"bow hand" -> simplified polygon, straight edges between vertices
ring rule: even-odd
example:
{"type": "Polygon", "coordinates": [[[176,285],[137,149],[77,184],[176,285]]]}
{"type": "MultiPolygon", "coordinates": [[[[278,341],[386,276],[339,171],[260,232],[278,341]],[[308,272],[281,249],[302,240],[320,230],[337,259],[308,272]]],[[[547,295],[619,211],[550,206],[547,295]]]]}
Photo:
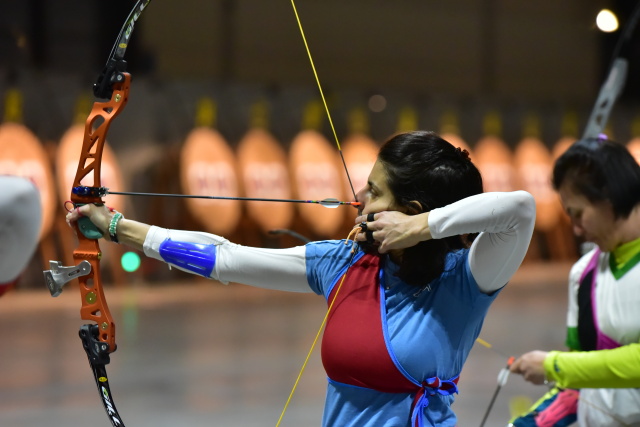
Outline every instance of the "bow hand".
{"type": "Polygon", "coordinates": [[[108,228],[114,213],[107,208],[105,204],[85,204],[79,205],[73,210],[67,214],[66,219],[67,223],[71,226],[76,222],[79,231],[86,237],[90,239],[109,238],[108,228]]]}

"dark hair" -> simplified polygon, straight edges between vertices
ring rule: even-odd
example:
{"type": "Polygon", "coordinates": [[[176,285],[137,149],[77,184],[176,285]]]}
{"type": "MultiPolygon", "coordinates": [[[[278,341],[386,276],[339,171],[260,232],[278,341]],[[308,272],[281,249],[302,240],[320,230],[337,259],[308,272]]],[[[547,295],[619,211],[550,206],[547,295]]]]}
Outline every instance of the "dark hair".
{"type": "MultiPolygon", "coordinates": [[[[432,132],[416,131],[397,135],[388,140],[380,149],[378,159],[384,167],[387,177],[387,184],[394,196],[396,204],[406,208],[409,214],[416,214],[442,207],[483,191],[481,174],[469,158],[468,152],[455,147],[432,132]],[[414,201],[419,202],[421,209],[415,205],[414,201]]],[[[452,236],[447,238],[424,241],[415,246],[404,250],[398,276],[407,283],[414,285],[425,285],[441,275],[444,270],[445,255],[452,250],[468,247],[469,241],[462,236],[452,236]]]]}
{"type": "Polygon", "coordinates": [[[559,157],[554,166],[553,173],[553,186],[557,191],[566,181],[572,186],[573,190],[587,198],[592,203],[607,201],[611,203],[615,218],[627,218],[631,212],[640,202],[640,166],[624,145],[601,138],[590,138],[578,141],[559,157]]]}

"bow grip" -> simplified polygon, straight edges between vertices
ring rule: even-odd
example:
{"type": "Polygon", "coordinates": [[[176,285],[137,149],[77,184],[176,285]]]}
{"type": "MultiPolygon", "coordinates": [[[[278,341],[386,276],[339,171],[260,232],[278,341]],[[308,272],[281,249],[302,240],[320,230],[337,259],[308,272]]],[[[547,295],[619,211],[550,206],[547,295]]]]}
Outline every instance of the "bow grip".
{"type": "MultiPolygon", "coordinates": [[[[103,234],[97,226],[91,222],[91,220],[87,217],[82,216],[78,219],[77,224],[79,230],[85,237],[89,239],[96,240],[104,236],[103,234]]],[[[84,205],[82,204],[77,204],[77,207],[84,205]]]]}

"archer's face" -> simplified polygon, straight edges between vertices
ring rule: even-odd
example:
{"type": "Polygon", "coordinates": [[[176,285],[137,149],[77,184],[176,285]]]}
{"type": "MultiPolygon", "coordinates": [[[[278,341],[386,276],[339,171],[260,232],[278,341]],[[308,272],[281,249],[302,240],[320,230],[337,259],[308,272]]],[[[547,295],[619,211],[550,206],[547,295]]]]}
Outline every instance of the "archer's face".
{"type": "Polygon", "coordinates": [[[386,172],[381,162],[376,161],[369,175],[367,185],[358,191],[357,196],[358,201],[362,203],[360,214],[375,213],[392,210],[398,210],[395,202],[395,198],[387,184],[387,177],[386,172]]]}
{"type": "Polygon", "coordinates": [[[574,234],[596,244],[604,251],[610,251],[616,248],[619,243],[617,234],[618,222],[615,218],[613,208],[609,202],[604,202],[592,203],[584,196],[576,192],[570,182],[565,181],[558,191],[564,207],[572,222],[574,234]]]}

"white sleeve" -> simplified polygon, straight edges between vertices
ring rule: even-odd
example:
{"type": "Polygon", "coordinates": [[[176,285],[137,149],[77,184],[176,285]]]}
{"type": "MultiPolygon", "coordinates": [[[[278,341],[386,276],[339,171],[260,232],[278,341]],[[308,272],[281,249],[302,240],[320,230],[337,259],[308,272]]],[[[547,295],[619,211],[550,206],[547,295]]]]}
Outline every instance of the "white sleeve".
{"type": "Polygon", "coordinates": [[[0,176],[0,284],[12,281],[20,275],[31,258],[37,247],[41,226],[41,219],[42,211],[39,191],[31,182],[24,178],[13,176],[0,176]]]}
{"type": "Polygon", "coordinates": [[[535,225],[535,202],[532,196],[523,190],[513,192],[491,192],[472,196],[447,206],[431,211],[428,220],[432,236],[437,239],[461,234],[480,233],[471,246],[469,256],[470,270],[480,289],[486,293],[493,292],[506,284],[519,267],[527,251],[535,225]]]}
{"type": "MultiPolygon", "coordinates": [[[[209,245],[215,245],[215,263],[213,271],[209,277],[224,283],[235,282],[262,288],[296,292],[311,292],[306,276],[306,262],[305,258],[306,250],[304,246],[282,249],[271,249],[251,247],[235,244],[222,237],[212,234],[200,232],[173,230],[152,226],[147,235],[143,246],[144,252],[147,256],[166,262],[160,253],[160,245],[166,240],[170,239],[175,241],[209,245]]],[[[181,268],[172,264],[176,268],[181,268]]]]}

